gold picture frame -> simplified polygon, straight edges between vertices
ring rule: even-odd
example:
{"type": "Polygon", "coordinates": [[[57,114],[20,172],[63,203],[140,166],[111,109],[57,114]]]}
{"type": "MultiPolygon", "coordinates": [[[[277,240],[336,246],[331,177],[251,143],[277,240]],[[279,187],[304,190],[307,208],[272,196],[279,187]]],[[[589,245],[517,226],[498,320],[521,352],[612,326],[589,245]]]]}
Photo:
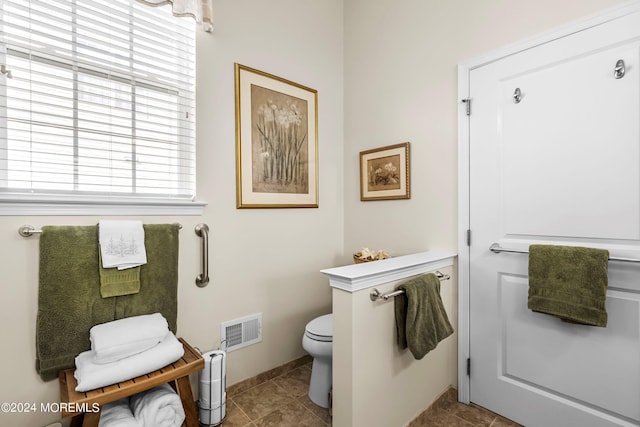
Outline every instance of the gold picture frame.
{"type": "Polygon", "coordinates": [[[237,208],[318,208],[318,146],[317,91],[262,71],[235,63],[236,129],[236,174],[237,208]]]}
{"type": "Polygon", "coordinates": [[[409,142],[392,145],[360,152],[360,197],[361,201],[404,199],[410,199],[410,146],[409,142]]]}

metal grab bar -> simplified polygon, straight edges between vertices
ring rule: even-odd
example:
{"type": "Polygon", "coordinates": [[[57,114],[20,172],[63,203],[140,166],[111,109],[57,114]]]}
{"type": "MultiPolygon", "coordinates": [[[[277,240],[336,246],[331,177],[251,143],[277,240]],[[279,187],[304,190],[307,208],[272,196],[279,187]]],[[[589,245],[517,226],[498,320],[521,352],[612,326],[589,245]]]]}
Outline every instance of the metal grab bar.
{"type": "MultiPolygon", "coordinates": [[[[501,247],[499,243],[493,243],[488,249],[494,253],[508,252],[509,253],[519,253],[528,254],[529,252],[528,250],[518,249],[509,249],[501,247]]],[[[640,263],[640,259],[631,258],[617,257],[609,257],[609,261],[616,261],[629,262],[640,263]]]]}
{"type": "Polygon", "coordinates": [[[208,235],[209,229],[208,225],[202,223],[195,226],[195,231],[196,235],[202,237],[202,274],[198,275],[195,282],[198,287],[204,287],[208,285],[209,281],[208,254],[208,235]]]}
{"type": "MultiPolygon", "coordinates": [[[[396,291],[386,294],[381,294],[375,287],[370,293],[370,297],[371,301],[375,301],[379,299],[388,300],[404,293],[404,290],[400,290],[396,291]]],[[[434,274],[438,277],[440,281],[449,280],[451,276],[441,273],[440,271],[436,271],[434,274]]]]}

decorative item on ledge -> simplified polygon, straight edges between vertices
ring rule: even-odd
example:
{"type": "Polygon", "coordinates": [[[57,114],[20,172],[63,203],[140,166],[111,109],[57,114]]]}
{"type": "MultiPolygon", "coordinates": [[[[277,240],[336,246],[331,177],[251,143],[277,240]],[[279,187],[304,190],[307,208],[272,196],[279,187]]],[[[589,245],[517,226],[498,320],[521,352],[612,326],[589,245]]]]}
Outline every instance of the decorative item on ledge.
{"type": "Polygon", "coordinates": [[[367,248],[363,248],[361,251],[354,254],[353,257],[355,263],[363,263],[367,262],[380,260],[389,258],[388,253],[382,250],[377,251],[367,248]]]}

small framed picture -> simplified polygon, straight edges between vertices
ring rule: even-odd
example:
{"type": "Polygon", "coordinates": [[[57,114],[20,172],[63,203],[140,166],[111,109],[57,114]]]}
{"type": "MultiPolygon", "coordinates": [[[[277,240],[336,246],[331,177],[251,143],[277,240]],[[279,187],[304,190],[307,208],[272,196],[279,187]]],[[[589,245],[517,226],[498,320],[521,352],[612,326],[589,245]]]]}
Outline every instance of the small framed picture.
{"type": "Polygon", "coordinates": [[[405,199],[410,199],[410,157],[409,142],[383,147],[360,152],[360,192],[362,201],[405,199]]]}
{"type": "Polygon", "coordinates": [[[318,208],[318,154],[317,91],[273,75],[235,63],[236,105],[236,168],[237,208],[318,208]]]}

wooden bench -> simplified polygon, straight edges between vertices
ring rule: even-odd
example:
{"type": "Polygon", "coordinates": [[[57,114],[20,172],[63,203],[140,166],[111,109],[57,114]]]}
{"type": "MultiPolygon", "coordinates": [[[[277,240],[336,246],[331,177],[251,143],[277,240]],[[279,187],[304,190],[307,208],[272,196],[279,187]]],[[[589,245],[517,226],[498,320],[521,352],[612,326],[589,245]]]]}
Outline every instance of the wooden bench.
{"type": "Polygon", "coordinates": [[[198,413],[193,396],[189,379],[189,374],[197,372],[204,368],[204,360],[200,354],[183,339],[179,338],[184,347],[184,354],[182,358],[173,363],[153,372],[132,379],[108,386],[85,392],[79,392],[75,391],[77,384],[73,369],[60,371],[59,376],[62,413],[62,418],[73,417],[71,427],[97,427],[100,416],[99,410],[94,411],[94,407],[98,408],[105,404],[139,393],[165,383],[171,384],[180,397],[186,416],[183,427],[198,427],[198,413]],[[70,410],[84,408],[85,412],[75,412],[70,410]]]}

